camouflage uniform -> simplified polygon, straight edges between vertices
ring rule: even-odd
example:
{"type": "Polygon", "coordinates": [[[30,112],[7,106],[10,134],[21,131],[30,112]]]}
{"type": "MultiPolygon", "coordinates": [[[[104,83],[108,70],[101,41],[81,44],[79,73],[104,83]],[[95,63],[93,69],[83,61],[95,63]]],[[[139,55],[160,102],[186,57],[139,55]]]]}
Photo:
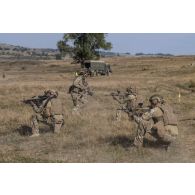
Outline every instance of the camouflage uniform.
{"type": "Polygon", "coordinates": [[[132,116],[131,115],[129,111],[132,110],[137,107],[138,104],[137,99],[137,92],[135,88],[131,87],[130,87],[126,89],[126,93],[124,95],[120,95],[120,92],[118,96],[113,96],[114,99],[120,104],[121,104],[121,106],[118,110],[117,108],[116,116],[116,120],[119,121],[120,121],[121,117],[121,112],[122,114],[123,109],[128,111],[127,112],[130,120],[132,116]]]}
{"type": "Polygon", "coordinates": [[[158,104],[157,104],[151,108],[149,112],[144,113],[141,117],[134,116],[134,119],[138,125],[137,134],[134,141],[134,145],[137,146],[142,146],[143,144],[143,139],[146,134],[147,133],[151,135],[156,138],[156,139],[162,143],[169,144],[175,140],[178,134],[177,120],[171,108],[167,109],[169,113],[166,113],[166,108],[163,108],[164,105],[162,103],[163,100],[159,98],[158,97],[157,95],[151,97],[150,100],[151,102],[157,98],[158,102],[158,104]],[[167,119],[169,118],[170,120],[167,119]]]}
{"type": "Polygon", "coordinates": [[[78,110],[79,107],[83,104],[87,103],[87,97],[88,93],[87,92],[89,89],[88,82],[87,84],[86,78],[87,74],[83,72],[81,72],[79,76],[75,78],[74,82],[73,80],[73,85],[71,86],[69,91],[71,95],[74,107],[75,112],[77,110],[78,110]]]}
{"type": "Polygon", "coordinates": [[[60,133],[61,128],[64,122],[64,119],[63,114],[61,101],[56,97],[58,96],[57,92],[56,92],[52,90],[49,90],[44,93],[47,95],[48,95],[48,99],[44,100],[40,106],[37,106],[35,103],[31,102],[31,104],[36,114],[32,116],[31,122],[32,126],[32,136],[38,136],[39,134],[39,121],[48,125],[52,125],[53,129],[54,129],[54,133],[60,133]]]}

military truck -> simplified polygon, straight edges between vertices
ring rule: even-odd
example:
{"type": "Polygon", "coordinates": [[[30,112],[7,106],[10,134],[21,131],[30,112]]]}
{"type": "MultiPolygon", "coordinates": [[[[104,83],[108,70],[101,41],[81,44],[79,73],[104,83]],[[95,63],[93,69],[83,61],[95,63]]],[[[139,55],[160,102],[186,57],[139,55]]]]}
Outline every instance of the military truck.
{"type": "Polygon", "coordinates": [[[88,70],[91,76],[105,75],[109,76],[112,71],[110,65],[104,62],[104,61],[88,60],[84,62],[83,67],[84,68],[88,70]]]}

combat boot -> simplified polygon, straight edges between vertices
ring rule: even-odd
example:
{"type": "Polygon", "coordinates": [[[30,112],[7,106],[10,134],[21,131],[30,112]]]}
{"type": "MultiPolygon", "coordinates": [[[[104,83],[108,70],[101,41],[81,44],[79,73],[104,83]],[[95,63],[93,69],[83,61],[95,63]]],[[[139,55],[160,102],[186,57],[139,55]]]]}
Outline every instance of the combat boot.
{"type": "Polygon", "coordinates": [[[32,135],[29,137],[36,137],[40,135],[39,132],[39,127],[38,122],[36,116],[32,116],[31,127],[32,125],[32,135]]]}
{"type": "Polygon", "coordinates": [[[32,129],[32,135],[29,137],[37,137],[41,134],[39,134],[39,129],[33,126],[32,129]]]}
{"type": "Polygon", "coordinates": [[[79,108],[80,107],[76,106],[72,109],[72,114],[75,115],[73,114],[80,115],[79,108]]]}
{"type": "Polygon", "coordinates": [[[135,137],[133,145],[134,146],[138,148],[144,147],[143,146],[143,137],[142,136],[138,136],[136,137],[135,137]]]}
{"type": "Polygon", "coordinates": [[[31,137],[37,137],[41,135],[39,133],[35,133],[30,136],[31,137]]]}

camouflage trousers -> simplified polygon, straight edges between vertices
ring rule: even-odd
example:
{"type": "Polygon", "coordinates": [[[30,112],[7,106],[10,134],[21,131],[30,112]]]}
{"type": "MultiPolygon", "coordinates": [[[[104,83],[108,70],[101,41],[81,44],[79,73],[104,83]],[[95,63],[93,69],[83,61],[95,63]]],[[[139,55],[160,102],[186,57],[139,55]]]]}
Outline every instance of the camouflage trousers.
{"type": "Polygon", "coordinates": [[[73,93],[75,92],[71,93],[72,101],[73,101],[74,109],[78,109],[83,105],[86,103],[87,103],[87,94],[73,93]]]}
{"type": "Polygon", "coordinates": [[[34,135],[39,135],[39,123],[43,123],[53,127],[54,133],[60,133],[61,128],[64,123],[64,118],[62,114],[58,114],[54,115],[51,117],[45,117],[40,114],[37,114],[33,115],[31,119],[32,133],[34,135]]]}
{"type": "Polygon", "coordinates": [[[134,141],[134,145],[138,146],[142,146],[143,145],[143,141],[144,137],[148,134],[152,136],[162,143],[169,144],[175,141],[178,134],[178,127],[173,125],[169,125],[165,126],[164,125],[163,121],[161,121],[155,124],[152,123],[154,122],[148,121],[143,121],[139,124],[138,124],[136,137],[135,137],[134,141]]]}
{"type": "Polygon", "coordinates": [[[121,119],[122,111],[121,110],[117,110],[116,113],[116,121],[120,121],[121,119]]]}

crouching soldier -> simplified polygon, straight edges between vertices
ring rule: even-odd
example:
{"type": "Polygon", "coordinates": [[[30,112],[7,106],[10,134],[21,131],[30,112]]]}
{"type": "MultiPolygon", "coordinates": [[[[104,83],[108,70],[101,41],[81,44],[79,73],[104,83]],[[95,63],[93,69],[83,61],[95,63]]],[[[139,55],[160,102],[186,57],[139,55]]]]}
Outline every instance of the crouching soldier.
{"type": "Polygon", "coordinates": [[[166,149],[173,142],[174,142],[178,134],[178,128],[177,119],[171,107],[165,103],[162,97],[158,95],[154,95],[149,98],[150,103],[150,110],[142,115],[141,117],[134,116],[134,119],[138,125],[137,134],[134,140],[134,145],[137,146],[142,146],[143,144],[143,139],[144,137],[147,133],[151,135],[156,138],[159,142],[166,146],[166,149]]]}
{"type": "Polygon", "coordinates": [[[58,97],[58,92],[53,90],[48,90],[44,92],[46,97],[41,103],[42,104],[38,105],[36,103],[32,101],[30,102],[33,108],[33,109],[36,113],[36,114],[32,116],[31,122],[32,126],[32,137],[37,136],[39,136],[39,122],[44,123],[48,125],[52,125],[55,134],[56,133],[60,133],[61,128],[64,122],[63,112],[62,110],[62,106],[61,102],[58,97]]]}
{"type": "Polygon", "coordinates": [[[130,120],[132,120],[132,116],[130,111],[134,110],[134,109],[139,107],[141,105],[138,105],[143,103],[139,102],[138,101],[137,94],[137,90],[135,86],[128,86],[130,87],[126,88],[126,92],[122,94],[120,94],[120,91],[118,94],[114,94],[112,95],[113,99],[117,101],[120,105],[120,108],[117,109],[116,116],[116,120],[119,121],[120,121],[122,112],[123,111],[127,113],[130,120]]]}
{"type": "Polygon", "coordinates": [[[88,83],[86,79],[88,77],[89,73],[86,71],[81,71],[78,76],[74,79],[73,83],[70,87],[69,90],[69,94],[71,95],[73,103],[74,106],[73,111],[78,111],[78,110],[80,107],[88,102],[87,96],[89,95],[93,95],[93,94],[90,89],[88,83]]]}

